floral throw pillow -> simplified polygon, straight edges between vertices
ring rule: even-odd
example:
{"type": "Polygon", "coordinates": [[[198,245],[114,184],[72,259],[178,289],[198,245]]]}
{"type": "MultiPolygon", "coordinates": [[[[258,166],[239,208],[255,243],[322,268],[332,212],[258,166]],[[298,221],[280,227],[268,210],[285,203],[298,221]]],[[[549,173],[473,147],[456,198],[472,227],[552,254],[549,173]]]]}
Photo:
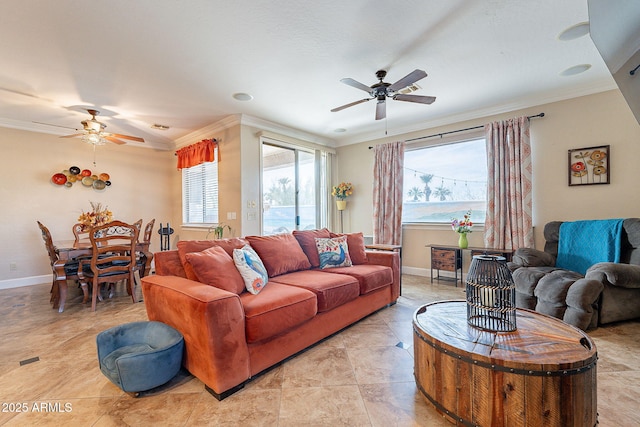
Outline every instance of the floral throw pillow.
{"type": "Polygon", "coordinates": [[[320,268],[323,269],[338,267],[348,267],[353,265],[349,254],[346,236],[339,236],[341,237],[329,238],[315,238],[316,245],[318,252],[320,263],[320,268]]]}
{"type": "Polygon", "coordinates": [[[240,249],[233,249],[233,259],[236,267],[243,279],[247,291],[255,295],[257,295],[266,285],[268,281],[268,275],[265,266],[258,255],[251,246],[246,245],[240,249]]]}

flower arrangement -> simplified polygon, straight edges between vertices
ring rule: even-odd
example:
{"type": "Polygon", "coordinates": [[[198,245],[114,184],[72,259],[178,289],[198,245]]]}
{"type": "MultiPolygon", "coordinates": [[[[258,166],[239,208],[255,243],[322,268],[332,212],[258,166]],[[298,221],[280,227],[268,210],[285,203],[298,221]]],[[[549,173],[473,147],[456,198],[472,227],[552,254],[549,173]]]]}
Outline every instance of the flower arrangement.
{"type": "Polygon", "coordinates": [[[473,222],[471,220],[471,209],[464,215],[462,220],[458,220],[457,218],[452,218],[451,226],[454,231],[461,234],[472,233],[471,227],[473,226],[473,222]]]}
{"type": "Polygon", "coordinates": [[[349,195],[350,197],[353,193],[353,185],[349,182],[345,183],[344,181],[337,186],[332,187],[332,196],[334,196],[338,199],[341,200],[345,200],[349,195]]]}
{"type": "Polygon", "coordinates": [[[101,203],[90,202],[92,210],[88,212],[82,212],[77,221],[82,224],[87,228],[95,226],[103,225],[112,221],[114,216],[107,206],[103,207],[101,203]]]}

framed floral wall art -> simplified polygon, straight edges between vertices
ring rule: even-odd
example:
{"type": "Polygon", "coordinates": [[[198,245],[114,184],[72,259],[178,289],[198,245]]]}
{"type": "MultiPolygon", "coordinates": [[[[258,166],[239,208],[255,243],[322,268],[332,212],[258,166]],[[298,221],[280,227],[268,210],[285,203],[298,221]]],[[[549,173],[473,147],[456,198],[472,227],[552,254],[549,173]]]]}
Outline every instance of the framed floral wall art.
{"type": "Polygon", "coordinates": [[[585,148],[568,150],[568,182],[569,186],[581,185],[610,184],[610,145],[590,147],[585,148]]]}

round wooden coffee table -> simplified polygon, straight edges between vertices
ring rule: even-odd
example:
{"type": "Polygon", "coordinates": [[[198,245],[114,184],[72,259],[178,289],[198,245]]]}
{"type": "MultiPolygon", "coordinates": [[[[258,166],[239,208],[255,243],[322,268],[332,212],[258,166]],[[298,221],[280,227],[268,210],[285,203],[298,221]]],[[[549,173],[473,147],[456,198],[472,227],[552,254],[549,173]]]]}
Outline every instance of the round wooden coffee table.
{"type": "Polygon", "coordinates": [[[595,344],[584,332],[555,318],[524,309],[516,309],[517,331],[499,333],[480,330],[466,324],[466,301],[443,301],[425,305],[416,311],[413,321],[415,377],[418,388],[425,398],[430,402],[453,423],[460,426],[523,426],[592,427],[597,424],[596,367],[597,355],[595,344]]]}

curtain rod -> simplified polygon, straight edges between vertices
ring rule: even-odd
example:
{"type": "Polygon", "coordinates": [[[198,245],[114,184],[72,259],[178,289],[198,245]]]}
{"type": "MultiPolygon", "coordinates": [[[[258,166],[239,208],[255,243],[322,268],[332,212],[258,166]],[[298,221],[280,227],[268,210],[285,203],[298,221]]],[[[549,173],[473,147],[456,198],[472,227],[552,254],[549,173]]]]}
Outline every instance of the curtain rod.
{"type": "MultiPolygon", "coordinates": [[[[457,130],[439,133],[426,136],[419,137],[406,140],[403,142],[410,142],[418,140],[430,138],[438,136],[441,137],[445,135],[450,134],[471,130],[477,129],[484,128],[484,124],[479,126],[476,126],[457,130]]],[[[533,118],[541,118],[545,116],[545,112],[543,112],[536,115],[528,116],[526,117],[530,119],[533,118]]],[[[367,148],[372,149],[373,147],[372,145],[367,148]]]]}

